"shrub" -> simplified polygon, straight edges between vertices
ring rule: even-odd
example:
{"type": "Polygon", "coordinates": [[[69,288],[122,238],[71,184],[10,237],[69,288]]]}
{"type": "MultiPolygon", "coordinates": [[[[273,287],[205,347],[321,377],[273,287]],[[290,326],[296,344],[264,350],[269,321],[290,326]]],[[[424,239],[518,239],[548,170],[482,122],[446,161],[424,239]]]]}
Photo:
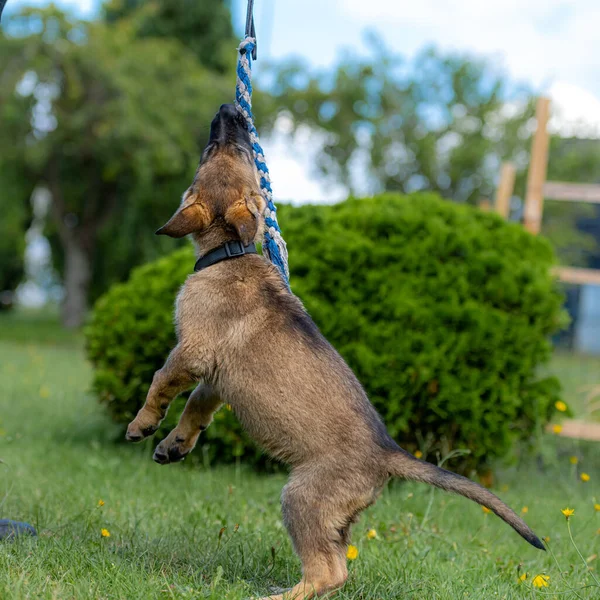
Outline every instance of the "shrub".
{"type": "MultiPolygon", "coordinates": [[[[546,240],[529,235],[521,226],[507,223],[495,215],[444,201],[432,195],[397,196],[389,194],[370,199],[352,199],[334,206],[281,207],[280,217],[290,252],[291,284],[325,335],[350,364],[383,417],[392,436],[405,447],[430,453],[468,447],[471,453],[456,469],[484,468],[488,461],[506,455],[515,441],[529,438],[552,417],[560,386],[555,378],[538,378],[538,368],[551,354],[550,336],[562,325],[561,296],[550,273],[554,253],[546,240]]],[[[115,419],[125,425],[142,403],[155,370],[160,367],[175,340],[171,318],[175,293],[193,266],[192,249],[186,249],[136,270],[127,283],[115,286],[97,304],[87,333],[89,356],[95,367],[94,388],[115,419]]],[[[231,414],[222,409],[204,439],[205,451],[226,461],[238,456],[254,462],[258,455],[231,414]]]]}

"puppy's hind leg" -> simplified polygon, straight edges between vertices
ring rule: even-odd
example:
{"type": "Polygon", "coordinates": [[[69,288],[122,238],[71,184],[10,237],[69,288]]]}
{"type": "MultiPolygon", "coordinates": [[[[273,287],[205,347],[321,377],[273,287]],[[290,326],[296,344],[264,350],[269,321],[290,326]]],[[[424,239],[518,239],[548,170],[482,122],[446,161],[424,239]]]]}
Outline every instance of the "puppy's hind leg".
{"type": "Polygon", "coordinates": [[[164,440],[159,443],[154,453],[153,459],[160,464],[167,464],[183,460],[194,448],[200,435],[212,422],[213,415],[222,403],[221,398],[216,394],[211,386],[204,384],[199,384],[191,394],[187,402],[184,410],[177,425],[164,440]]]}
{"type": "Polygon", "coordinates": [[[282,497],[282,505],[284,521],[293,542],[294,547],[302,562],[303,577],[300,583],[282,594],[267,597],[260,600],[300,600],[321,597],[341,587],[345,582],[348,575],[346,563],[347,535],[347,526],[351,518],[341,512],[333,497],[324,498],[320,490],[312,488],[309,477],[306,482],[292,475],[292,479],[284,490],[282,497]]]}
{"type": "Polygon", "coordinates": [[[155,373],[152,384],[149,390],[145,403],[128,427],[126,437],[128,441],[138,442],[152,434],[157,430],[160,423],[165,416],[171,402],[178,394],[187,389],[193,384],[194,380],[189,369],[189,364],[183,351],[179,345],[173,349],[162,368],[155,373]]]}

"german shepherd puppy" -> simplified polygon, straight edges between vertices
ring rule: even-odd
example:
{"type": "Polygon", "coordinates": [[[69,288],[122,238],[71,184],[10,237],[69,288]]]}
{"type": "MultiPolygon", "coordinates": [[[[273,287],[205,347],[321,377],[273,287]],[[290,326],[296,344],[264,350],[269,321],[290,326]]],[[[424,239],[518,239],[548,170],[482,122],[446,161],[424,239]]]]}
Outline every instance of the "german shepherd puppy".
{"type": "MultiPolygon", "coordinates": [[[[178,342],[161,369],[155,373],[145,404],[128,427],[127,440],[139,441],[155,432],[174,397],[197,383],[175,429],[157,447],[153,459],[162,465],[181,460],[194,448],[200,434],[212,421],[213,414],[223,402],[228,402],[248,433],[272,456],[291,466],[291,476],[282,493],[283,519],[302,564],[302,582],[282,594],[268,597],[272,600],[309,599],[341,587],[347,579],[346,555],[352,522],[371,504],[391,476],[424,483],[464,496],[492,510],[537,549],[545,549],[539,539],[518,515],[488,490],[466,478],[415,458],[394,442],[352,371],[320,332],[297,297],[290,292],[276,268],[258,254],[245,254],[216,263],[189,276],[175,301],[178,342]]],[[[157,233],[179,238],[191,234],[200,258],[230,242],[249,246],[259,238],[264,228],[263,213],[265,208],[245,121],[233,105],[222,105],[211,125],[210,137],[194,179],[175,214],[157,233]]]]}

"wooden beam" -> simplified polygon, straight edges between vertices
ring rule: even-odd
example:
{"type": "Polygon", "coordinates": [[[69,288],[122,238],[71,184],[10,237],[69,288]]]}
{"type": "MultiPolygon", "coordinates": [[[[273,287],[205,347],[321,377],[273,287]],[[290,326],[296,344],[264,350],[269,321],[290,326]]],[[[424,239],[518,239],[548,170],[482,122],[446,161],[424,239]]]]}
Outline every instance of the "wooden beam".
{"type": "Polygon", "coordinates": [[[505,219],[507,219],[510,213],[510,201],[513,194],[516,171],[514,164],[509,162],[502,163],[502,165],[499,184],[497,190],[495,200],[495,209],[497,213],[505,219]]]}
{"type": "Polygon", "coordinates": [[[537,129],[533,139],[527,183],[527,187],[524,214],[524,227],[536,236],[540,231],[543,211],[543,189],[546,177],[548,157],[549,136],[547,130],[550,108],[550,99],[541,96],[537,101],[536,112],[537,129]]]}
{"type": "Polygon", "coordinates": [[[492,206],[490,200],[486,198],[481,198],[478,205],[481,210],[485,212],[489,212],[492,210],[492,206]]]}
{"type": "Polygon", "coordinates": [[[543,194],[545,198],[555,200],[594,203],[600,203],[600,184],[585,184],[565,182],[546,182],[543,188],[543,194]]]}
{"type": "Polygon", "coordinates": [[[554,274],[557,275],[561,282],[580,285],[585,284],[600,285],[600,270],[582,268],[572,267],[557,267],[553,269],[554,274]]]}
{"type": "MultiPolygon", "coordinates": [[[[600,441],[600,424],[582,420],[572,420],[570,419],[563,422],[561,429],[557,435],[564,437],[582,440],[596,441],[596,442],[600,441]]],[[[549,433],[554,433],[552,424],[548,424],[545,430],[549,433]]]]}

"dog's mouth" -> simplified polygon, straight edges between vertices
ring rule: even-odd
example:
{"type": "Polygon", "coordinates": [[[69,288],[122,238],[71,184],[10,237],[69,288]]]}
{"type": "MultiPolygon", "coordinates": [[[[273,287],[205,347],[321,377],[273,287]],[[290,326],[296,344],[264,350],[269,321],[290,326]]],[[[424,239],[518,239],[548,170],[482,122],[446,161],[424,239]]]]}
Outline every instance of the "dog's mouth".
{"type": "Polygon", "coordinates": [[[208,143],[203,154],[203,160],[208,158],[218,149],[228,150],[241,157],[252,160],[253,156],[253,150],[245,118],[241,112],[232,104],[223,104],[212,121],[208,143]]]}

